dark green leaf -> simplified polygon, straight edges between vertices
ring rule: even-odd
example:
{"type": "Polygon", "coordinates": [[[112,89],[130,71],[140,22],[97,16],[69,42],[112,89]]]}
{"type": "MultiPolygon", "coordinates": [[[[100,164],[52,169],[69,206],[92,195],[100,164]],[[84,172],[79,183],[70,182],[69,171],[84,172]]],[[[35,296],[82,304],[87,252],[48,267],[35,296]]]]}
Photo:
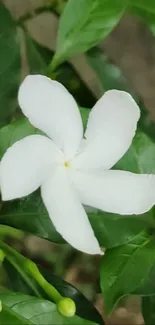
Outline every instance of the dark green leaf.
{"type": "Polygon", "coordinates": [[[2,310],[0,313],[0,324],[7,325],[28,325],[33,324],[40,325],[44,324],[45,325],[51,325],[62,324],[70,325],[77,324],[81,325],[84,324],[90,325],[95,323],[79,318],[81,317],[75,316],[68,318],[63,316],[59,313],[55,304],[49,301],[26,295],[17,293],[1,293],[0,298],[2,302],[2,310]]]}
{"type": "MultiPolygon", "coordinates": [[[[52,241],[60,243],[63,243],[64,241],[60,235],[56,231],[52,223],[44,206],[41,197],[37,191],[29,196],[20,200],[4,203],[2,208],[0,212],[0,223],[14,227],[52,241]]],[[[147,222],[135,217],[133,218],[127,218],[117,215],[98,211],[97,213],[88,213],[89,219],[91,223],[95,233],[102,247],[112,247],[120,245],[128,242],[145,227],[149,227],[148,220],[147,222]]]]}
{"type": "Polygon", "coordinates": [[[155,296],[150,296],[152,297],[146,297],[142,298],[142,313],[144,318],[145,324],[146,325],[154,325],[155,323],[155,296]]]}
{"type": "MultiPolygon", "coordinates": [[[[43,275],[45,279],[55,287],[60,293],[63,296],[69,297],[75,301],[76,305],[76,314],[80,317],[86,319],[90,321],[93,321],[99,324],[103,324],[103,322],[102,318],[91,302],[79,291],[76,288],[59,277],[52,275],[51,270],[49,271],[42,267],[39,267],[40,271],[43,275]]],[[[21,276],[17,271],[11,264],[6,261],[5,260],[4,266],[10,281],[9,289],[10,289],[17,292],[23,292],[27,294],[33,294],[33,291],[29,285],[25,282],[21,276]]],[[[40,291],[40,286],[39,288],[35,282],[35,284],[39,292],[41,292],[42,297],[46,299],[48,298],[44,291],[40,291]]]]}
{"type": "Polygon", "coordinates": [[[117,301],[122,297],[129,294],[139,287],[144,280],[148,275],[155,260],[155,243],[149,234],[143,232],[138,235],[129,243],[125,245],[115,248],[107,250],[102,262],[101,271],[101,288],[103,293],[106,312],[110,313],[114,307],[117,301]]]}
{"type": "Polygon", "coordinates": [[[12,117],[13,112],[16,110],[17,106],[17,99],[16,101],[18,87],[20,82],[21,65],[20,52],[20,48],[18,32],[13,20],[9,12],[1,2],[0,3],[0,61],[0,118],[0,126],[1,126],[10,121],[12,117]]]}
{"type": "Polygon", "coordinates": [[[63,241],[62,237],[57,233],[49,217],[46,209],[43,204],[42,200],[38,192],[35,192],[27,197],[20,200],[13,201],[5,203],[2,208],[0,212],[0,223],[14,227],[41,237],[57,242],[62,243],[63,241]]]}
{"type": "Polygon", "coordinates": [[[119,21],[123,14],[126,7],[127,1],[121,0],[110,1],[106,0],[80,0],[76,1],[72,0],[69,0],[62,15],[60,19],[60,24],[59,28],[56,55],[53,64],[58,64],[65,60],[74,54],[77,53],[86,51],[105,38],[109,34],[119,21]]]}
{"type": "Polygon", "coordinates": [[[147,11],[151,13],[154,13],[155,15],[155,1],[153,0],[130,0],[130,2],[129,2],[131,6],[133,6],[146,11],[147,13],[147,11]]]}
{"type": "Polygon", "coordinates": [[[17,141],[18,141],[26,136],[34,134],[37,132],[35,128],[31,125],[27,119],[28,118],[25,118],[15,121],[8,125],[0,129],[0,140],[1,138],[0,145],[0,157],[1,159],[3,155],[7,149],[8,148],[14,143],[17,141]]]}
{"type": "Polygon", "coordinates": [[[155,35],[155,11],[148,11],[144,8],[134,6],[134,3],[132,3],[132,7],[130,9],[131,13],[139,17],[146,23],[147,23],[147,24],[152,32],[153,35],[155,35]]]}
{"type": "Polygon", "coordinates": [[[126,170],[138,173],[155,173],[155,144],[148,136],[143,133],[139,131],[136,135],[131,146],[128,151],[123,157],[115,166],[116,169],[119,169],[126,170]]]}
{"type": "Polygon", "coordinates": [[[47,50],[47,52],[50,52],[50,61],[49,58],[47,64],[46,63],[45,55],[43,58],[42,56],[39,51],[38,51],[36,42],[31,38],[29,34],[25,32],[25,37],[26,49],[27,57],[29,68],[29,72],[31,73],[35,73],[46,74],[47,69],[47,65],[50,62],[52,56],[51,51],[47,50]]]}
{"type": "Polygon", "coordinates": [[[90,301],[79,291],[73,286],[56,276],[49,274],[51,273],[46,271],[46,272],[41,269],[43,274],[48,281],[49,282],[60,292],[62,296],[70,297],[71,298],[75,301],[76,305],[76,313],[79,317],[95,322],[99,324],[104,324],[102,317],[90,301]]]}

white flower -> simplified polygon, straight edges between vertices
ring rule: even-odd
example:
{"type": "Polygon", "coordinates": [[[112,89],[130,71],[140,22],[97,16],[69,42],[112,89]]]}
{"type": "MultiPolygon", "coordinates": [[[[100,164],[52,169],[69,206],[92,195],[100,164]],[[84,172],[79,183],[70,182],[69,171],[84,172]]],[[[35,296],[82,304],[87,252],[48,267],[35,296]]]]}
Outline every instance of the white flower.
{"type": "Polygon", "coordinates": [[[124,214],[141,214],[150,209],[155,204],[155,175],[140,175],[124,171],[114,170],[109,170],[125,153],[130,146],[136,130],[137,122],[140,116],[139,108],[130,95],[126,92],[114,90],[107,91],[96,104],[90,114],[86,131],[83,140],[83,129],[82,122],[78,107],[73,97],[61,84],[44,76],[34,75],[26,78],[20,87],[18,98],[21,109],[35,127],[46,133],[48,137],[41,135],[31,135],[17,142],[8,149],[1,161],[0,180],[3,201],[22,197],[31,193],[41,186],[41,195],[50,217],[57,231],[74,247],[84,252],[92,254],[101,254],[100,248],[82,204],[90,206],[109,212],[124,214]]]}

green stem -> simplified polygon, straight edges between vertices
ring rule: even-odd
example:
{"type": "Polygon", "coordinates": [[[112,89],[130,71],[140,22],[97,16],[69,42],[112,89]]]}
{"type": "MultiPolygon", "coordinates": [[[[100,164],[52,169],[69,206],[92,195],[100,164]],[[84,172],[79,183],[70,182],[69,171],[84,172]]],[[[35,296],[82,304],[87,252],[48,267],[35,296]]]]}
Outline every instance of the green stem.
{"type": "Polygon", "coordinates": [[[35,9],[32,11],[27,13],[19,18],[16,23],[18,24],[16,25],[20,25],[26,22],[30,19],[34,18],[35,16],[45,12],[53,11],[52,12],[57,15],[59,14],[56,11],[55,6],[51,4],[51,5],[46,6],[46,5],[40,7],[35,9]]]}
{"type": "Polygon", "coordinates": [[[54,79],[56,78],[53,78],[54,74],[54,72],[58,66],[61,62],[61,60],[55,55],[57,54],[55,54],[52,59],[52,60],[48,66],[48,68],[47,75],[52,78],[54,79]]]}
{"type": "Polygon", "coordinates": [[[9,236],[19,240],[23,238],[24,236],[24,232],[18,229],[5,225],[0,225],[0,237],[3,236],[1,237],[5,236],[9,236]]]}
{"type": "Polygon", "coordinates": [[[43,277],[35,263],[23,256],[15,250],[6,244],[4,242],[0,241],[0,247],[3,251],[5,255],[8,260],[17,270],[24,279],[28,285],[32,288],[36,295],[41,297],[40,293],[31,280],[31,276],[47,294],[55,303],[58,303],[63,298],[57,290],[50,284],[43,277]]]}
{"type": "Polygon", "coordinates": [[[57,290],[52,285],[47,282],[40,272],[36,264],[31,261],[27,260],[27,265],[25,265],[25,267],[28,272],[38,283],[44,290],[52,300],[56,303],[63,299],[63,298],[57,290]]]}
{"type": "Polygon", "coordinates": [[[26,273],[23,266],[26,258],[24,257],[15,250],[0,240],[0,248],[3,252],[5,254],[5,258],[9,261],[21,276],[27,284],[32,290],[35,294],[36,296],[41,297],[41,296],[38,290],[35,285],[31,280],[27,274],[26,273]]]}

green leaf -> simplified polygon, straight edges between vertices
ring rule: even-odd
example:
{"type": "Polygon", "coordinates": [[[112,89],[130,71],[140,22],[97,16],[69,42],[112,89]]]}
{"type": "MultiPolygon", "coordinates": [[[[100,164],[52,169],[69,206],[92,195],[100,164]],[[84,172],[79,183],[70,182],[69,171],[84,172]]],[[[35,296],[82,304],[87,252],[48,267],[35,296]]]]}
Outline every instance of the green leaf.
{"type": "Polygon", "coordinates": [[[55,304],[47,300],[41,299],[35,297],[22,294],[18,293],[1,293],[0,298],[2,302],[2,310],[0,313],[0,323],[4,325],[28,325],[33,324],[40,325],[44,324],[45,325],[53,325],[60,324],[64,325],[75,324],[80,325],[84,324],[90,325],[95,323],[79,318],[81,317],[75,316],[68,318],[63,316],[59,313],[55,304]]]}
{"type": "Polygon", "coordinates": [[[0,113],[0,126],[1,126],[9,122],[12,118],[12,113],[16,110],[17,106],[17,91],[19,86],[21,75],[20,77],[21,71],[20,46],[18,32],[13,20],[9,12],[0,1],[0,50],[1,48],[0,55],[0,113]]]}
{"type": "Polygon", "coordinates": [[[29,72],[31,73],[35,73],[46,74],[47,69],[47,65],[49,63],[52,56],[51,51],[48,50],[49,53],[50,51],[50,59],[48,59],[48,63],[46,64],[46,59],[43,58],[42,55],[40,55],[39,51],[38,51],[36,42],[33,40],[27,32],[25,32],[25,39],[26,51],[29,68],[29,72]]]}
{"type": "Polygon", "coordinates": [[[153,0],[130,0],[130,5],[141,9],[146,11],[146,12],[148,11],[150,13],[154,13],[155,15],[155,1],[153,0]]]}
{"type": "MultiPolygon", "coordinates": [[[[65,297],[69,297],[75,301],[76,305],[76,314],[80,317],[88,320],[93,321],[99,324],[103,324],[103,322],[102,318],[99,313],[93,305],[93,303],[88,300],[82,293],[73,286],[65,281],[59,277],[52,275],[51,270],[47,270],[43,267],[39,267],[40,271],[43,275],[46,280],[50,283],[59,291],[61,295],[65,297]]],[[[11,264],[6,261],[4,262],[5,272],[6,270],[8,277],[9,275],[10,284],[9,289],[15,291],[21,292],[28,294],[33,294],[33,292],[23,280],[18,272],[13,268],[11,264]]],[[[43,291],[42,294],[43,298],[47,299],[47,297],[45,293],[43,296],[43,291]]]]}
{"type": "Polygon", "coordinates": [[[155,173],[155,144],[147,135],[142,132],[138,131],[135,137],[131,146],[127,152],[119,162],[115,165],[115,169],[120,169],[138,173],[155,173]]]}
{"type": "Polygon", "coordinates": [[[69,298],[73,299],[76,304],[76,314],[82,318],[101,324],[104,324],[102,317],[90,301],[78,290],[73,286],[62,279],[61,278],[54,275],[51,275],[51,271],[45,269],[41,267],[40,270],[41,272],[49,283],[50,283],[59,291],[62,296],[71,297],[69,298]]]}
{"type": "Polygon", "coordinates": [[[155,293],[155,280],[154,282],[155,276],[155,265],[154,263],[149,273],[144,280],[140,286],[141,287],[136,288],[136,290],[134,290],[133,294],[137,295],[146,296],[154,295],[155,293]]]}
{"type": "Polygon", "coordinates": [[[9,289],[16,291],[24,290],[24,293],[36,294],[38,296],[43,298],[48,299],[52,297],[52,302],[54,298],[55,299],[59,299],[59,296],[68,297],[74,300],[76,305],[76,314],[81,317],[98,323],[103,324],[102,318],[95,308],[92,303],[87,300],[79,291],[68,283],[62,280],[62,279],[51,274],[51,272],[47,271],[43,268],[38,269],[36,265],[30,260],[23,256],[15,250],[1,241],[0,246],[4,252],[6,257],[4,262],[4,266],[10,281],[9,289]],[[53,293],[53,287],[55,288],[53,293]],[[57,293],[55,290],[57,288],[57,293]]]}
{"type": "Polygon", "coordinates": [[[30,123],[27,118],[22,118],[24,119],[17,120],[6,126],[0,129],[0,140],[1,138],[0,145],[0,157],[1,159],[3,155],[7,149],[8,148],[14,143],[29,135],[35,134],[37,131],[37,129],[33,127],[30,123]]]}
{"type": "Polygon", "coordinates": [[[102,53],[100,49],[96,47],[88,51],[86,55],[89,64],[94,70],[95,71],[98,78],[98,81],[100,85],[101,93],[110,89],[117,89],[121,90],[128,91],[128,88],[119,68],[113,64],[108,61],[108,57],[107,57],[102,53]]]}
{"type": "Polygon", "coordinates": [[[143,232],[138,235],[129,243],[125,245],[115,248],[107,250],[102,262],[101,269],[101,288],[103,293],[104,299],[105,309],[107,313],[110,313],[113,309],[117,301],[122,297],[129,294],[139,287],[144,280],[148,275],[155,260],[155,242],[149,234],[143,232]]]}
{"type": "MultiPolygon", "coordinates": [[[[0,212],[0,224],[11,226],[20,229],[24,231],[49,240],[54,242],[63,243],[65,242],[58,233],[52,223],[49,217],[46,209],[38,192],[35,192],[27,197],[20,200],[4,203],[0,212]]],[[[95,234],[99,241],[101,246],[106,247],[114,247],[128,242],[145,227],[149,227],[148,220],[144,221],[137,217],[131,218],[133,217],[128,218],[113,214],[109,214],[102,212],[98,211],[93,213],[88,213],[89,219],[92,226],[94,230],[95,234]]]]}
{"type": "Polygon", "coordinates": [[[57,242],[62,243],[64,242],[62,238],[56,231],[49,217],[46,209],[38,192],[36,192],[20,200],[11,201],[11,202],[4,203],[0,212],[0,223],[2,224],[9,225],[16,228],[21,229],[26,232],[28,232],[43,238],[57,242]]]}
{"type": "Polygon", "coordinates": [[[123,14],[126,7],[127,1],[121,0],[110,1],[108,0],[80,0],[76,1],[72,0],[69,0],[61,17],[59,26],[57,46],[56,55],[54,59],[53,65],[57,65],[59,64],[74,54],[86,51],[105,38],[112,30],[116,26],[123,14]]]}
{"type": "Polygon", "coordinates": [[[145,8],[138,7],[134,6],[134,2],[132,6],[130,9],[131,13],[136,15],[137,16],[141,17],[144,22],[147,23],[147,24],[152,32],[153,35],[155,35],[155,11],[149,11],[145,10],[145,8]]]}
{"type": "Polygon", "coordinates": [[[155,323],[155,296],[150,296],[152,297],[146,297],[142,298],[142,313],[144,318],[145,324],[146,325],[154,325],[155,323]]]}

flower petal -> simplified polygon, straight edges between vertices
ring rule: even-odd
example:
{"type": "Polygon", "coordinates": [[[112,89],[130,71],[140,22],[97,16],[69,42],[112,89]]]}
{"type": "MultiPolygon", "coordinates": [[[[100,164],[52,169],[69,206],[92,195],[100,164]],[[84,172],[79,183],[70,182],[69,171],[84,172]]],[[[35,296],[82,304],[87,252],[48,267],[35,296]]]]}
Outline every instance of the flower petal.
{"type": "Polygon", "coordinates": [[[91,254],[102,254],[98,243],[90,224],[86,213],[83,207],[78,198],[75,190],[69,180],[67,173],[63,167],[57,167],[55,172],[52,177],[43,184],[41,188],[41,192],[43,200],[48,212],[51,219],[57,231],[61,234],[64,239],[74,247],[79,250],[91,254]]]}
{"type": "Polygon", "coordinates": [[[0,168],[0,182],[3,200],[9,200],[22,197],[27,195],[31,193],[37,189],[42,183],[51,169],[51,166],[56,163],[58,163],[63,160],[63,156],[59,148],[56,147],[52,141],[48,138],[44,136],[38,135],[31,135],[33,136],[28,136],[12,145],[6,152],[3,157],[1,161],[0,168]]]}
{"type": "Polygon", "coordinates": [[[80,199],[82,203],[102,210],[108,212],[116,213],[121,214],[140,214],[144,213],[150,209],[155,203],[155,175],[135,174],[130,172],[115,170],[111,170],[109,171],[95,173],[75,172],[72,174],[73,180],[78,191],[80,199]]]}
{"type": "Polygon", "coordinates": [[[24,80],[20,87],[18,96],[19,104],[23,112],[29,119],[32,124],[36,127],[44,132],[50,137],[51,137],[56,144],[64,151],[67,158],[72,157],[76,152],[78,148],[80,142],[83,135],[83,129],[82,122],[79,110],[77,105],[74,99],[70,93],[65,89],[65,87],[58,82],[44,76],[38,75],[29,75],[24,80]]]}
{"type": "Polygon", "coordinates": [[[110,90],[106,92],[96,104],[92,110],[90,114],[86,131],[85,136],[87,140],[87,145],[85,142],[85,147],[82,153],[78,155],[75,161],[75,166],[79,168],[100,168],[109,169],[123,156],[130,146],[136,130],[138,120],[140,116],[140,112],[139,108],[136,103],[131,96],[127,92],[115,90],[110,90]]]}

